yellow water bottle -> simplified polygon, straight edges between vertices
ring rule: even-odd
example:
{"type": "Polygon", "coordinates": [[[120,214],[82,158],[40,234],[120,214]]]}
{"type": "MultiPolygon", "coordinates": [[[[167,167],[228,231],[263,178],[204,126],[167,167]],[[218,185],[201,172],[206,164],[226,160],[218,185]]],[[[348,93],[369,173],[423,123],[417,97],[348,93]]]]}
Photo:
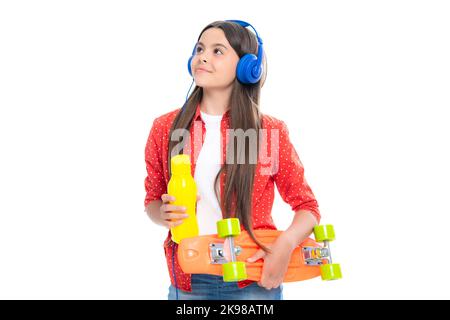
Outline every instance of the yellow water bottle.
{"type": "Polygon", "coordinates": [[[182,206],[186,208],[186,213],[190,216],[184,219],[182,224],[175,227],[171,228],[172,240],[177,243],[180,243],[181,239],[198,236],[199,230],[196,215],[197,187],[194,179],[191,173],[191,164],[189,155],[182,154],[171,157],[171,177],[168,184],[168,194],[174,197],[175,201],[170,202],[171,205],[182,206]]]}

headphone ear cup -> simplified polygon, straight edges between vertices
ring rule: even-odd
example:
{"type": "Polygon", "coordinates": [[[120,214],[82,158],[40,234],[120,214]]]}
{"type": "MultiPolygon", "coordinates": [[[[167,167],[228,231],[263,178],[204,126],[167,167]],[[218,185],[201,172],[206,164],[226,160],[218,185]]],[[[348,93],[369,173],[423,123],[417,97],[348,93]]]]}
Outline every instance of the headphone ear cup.
{"type": "Polygon", "coordinates": [[[236,71],[238,80],[242,83],[247,84],[251,84],[255,83],[259,81],[261,77],[262,71],[260,66],[258,66],[257,57],[253,54],[246,54],[240,58],[236,71]],[[253,71],[256,67],[258,70],[253,71]]]}
{"type": "Polygon", "coordinates": [[[194,56],[191,56],[188,61],[188,71],[191,76],[192,76],[191,64],[193,57],[194,56]]]}

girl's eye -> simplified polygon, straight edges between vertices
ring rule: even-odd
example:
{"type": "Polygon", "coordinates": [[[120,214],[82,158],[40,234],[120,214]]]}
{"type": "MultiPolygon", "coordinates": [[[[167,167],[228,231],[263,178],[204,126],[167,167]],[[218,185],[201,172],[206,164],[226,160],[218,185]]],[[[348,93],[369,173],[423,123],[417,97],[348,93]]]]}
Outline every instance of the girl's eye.
{"type": "MultiPolygon", "coordinates": [[[[221,53],[222,54],[224,53],[219,49],[216,48],[214,51],[214,52],[218,52],[217,51],[221,53]]],[[[202,48],[201,47],[197,47],[196,52],[199,53],[202,48]]]]}

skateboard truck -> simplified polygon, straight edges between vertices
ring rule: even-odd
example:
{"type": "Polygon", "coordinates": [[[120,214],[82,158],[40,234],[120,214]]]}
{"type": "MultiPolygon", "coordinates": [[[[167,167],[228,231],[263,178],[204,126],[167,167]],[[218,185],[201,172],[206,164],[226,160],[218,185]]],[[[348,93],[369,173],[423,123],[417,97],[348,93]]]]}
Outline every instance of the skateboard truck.
{"type": "MultiPolygon", "coordinates": [[[[225,256],[224,248],[224,244],[222,243],[213,243],[209,245],[210,249],[211,259],[211,264],[223,264],[227,262],[229,262],[228,261],[225,256]]],[[[242,253],[242,248],[238,246],[236,246],[234,251],[236,256],[240,255],[241,251],[242,253]]]]}
{"type": "Polygon", "coordinates": [[[324,242],[324,247],[320,248],[304,247],[303,252],[306,265],[320,265],[321,274],[322,280],[336,280],[342,278],[341,269],[339,264],[333,264],[332,261],[330,245],[329,243],[335,239],[335,234],[333,225],[319,225],[314,227],[314,235],[317,242],[324,242]]]}
{"type": "Polygon", "coordinates": [[[303,251],[304,260],[307,265],[320,265],[324,264],[324,260],[326,260],[326,263],[331,263],[331,256],[330,251],[328,247],[321,248],[309,247],[305,247],[304,246],[303,251]]]}
{"type": "Polygon", "coordinates": [[[236,257],[240,252],[240,247],[236,248],[234,242],[234,237],[238,236],[241,232],[240,226],[239,219],[235,218],[231,218],[227,219],[224,219],[217,222],[218,237],[225,238],[225,244],[228,240],[230,255],[230,261],[225,259],[225,255],[224,246],[216,250],[217,249],[212,250],[217,254],[212,254],[212,258],[214,261],[214,257],[219,257],[224,259],[218,259],[218,261],[222,262],[223,278],[224,282],[233,282],[245,280],[247,279],[246,264],[242,261],[237,261],[236,257]]]}

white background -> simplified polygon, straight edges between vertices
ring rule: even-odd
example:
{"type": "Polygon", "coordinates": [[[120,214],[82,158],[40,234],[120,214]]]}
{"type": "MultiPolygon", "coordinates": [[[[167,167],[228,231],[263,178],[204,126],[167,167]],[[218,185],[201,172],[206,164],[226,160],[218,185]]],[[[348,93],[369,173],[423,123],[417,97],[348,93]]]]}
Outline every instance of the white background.
{"type": "MultiPolygon", "coordinates": [[[[344,278],[336,282],[309,281],[285,284],[285,299],[370,299],[388,299],[449,298],[448,255],[450,156],[449,152],[450,62],[450,7],[447,1],[307,1],[301,2],[215,1],[2,1],[0,8],[0,299],[166,299],[169,280],[162,244],[167,231],[151,222],[144,212],[145,145],[153,119],[182,105],[191,81],[186,65],[194,44],[202,28],[214,20],[239,19],[252,23],[263,38],[268,61],[268,77],[262,92],[261,110],[286,122],[293,142],[305,167],[305,175],[319,202],[323,223],[334,223],[338,239],[333,244],[335,262],[341,262],[344,278]]],[[[277,194],[273,215],[279,229],[286,228],[294,215],[277,194]]]]}

